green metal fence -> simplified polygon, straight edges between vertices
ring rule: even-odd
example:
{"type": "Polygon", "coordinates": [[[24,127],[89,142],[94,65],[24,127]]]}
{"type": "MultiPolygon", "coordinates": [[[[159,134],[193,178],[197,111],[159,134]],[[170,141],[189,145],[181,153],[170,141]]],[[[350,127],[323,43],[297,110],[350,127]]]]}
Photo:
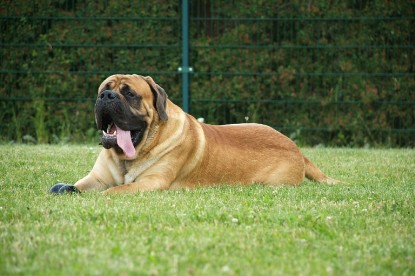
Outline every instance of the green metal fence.
{"type": "Polygon", "coordinates": [[[207,123],[231,123],[254,122],[267,124],[281,131],[301,144],[314,145],[319,144],[349,146],[377,145],[394,146],[415,146],[415,42],[415,4],[409,1],[338,1],[328,3],[309,1],[181,1],[104,1],[81,3],[75,0],[45,1],[33,3],[10,1],[0,12],[1,43],[0,98],[1,140],[25,141],[32,137],[39,142],[79,141],[96,139],[92,115],[96,90],[100,82],[107,76],[114,73],[134,73],[152,76],[168,93],[170,98],[196,117],[203,117],[207,123]]]}

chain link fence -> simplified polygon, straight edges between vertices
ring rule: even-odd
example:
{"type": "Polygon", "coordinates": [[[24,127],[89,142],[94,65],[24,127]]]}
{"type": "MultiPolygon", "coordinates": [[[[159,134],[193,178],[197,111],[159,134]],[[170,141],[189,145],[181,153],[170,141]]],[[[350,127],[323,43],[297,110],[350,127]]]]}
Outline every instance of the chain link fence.
{"type": "MultiPolygon", "coordinates": [[[[270,125],[304,145],[363,146],[368,145],[413,147],[415,143],[415,80],[414,65],[415,49],[415,4],[410,1],[338,1],[327,3],[316,1],[205,1],[189,1],[188,38],[189,64],[193,70],[189,74],[189,112],[196,117],[203,117],[207,123],[217,124],[255,122],[270,125]]],[[[75,0],[53,1],[8,1],[0,10],[1,39],[0,44],[0,97],[1,141],[9,141],[46,143],[96,141],[93,113],[96,90],[102,80],[112,73],[133,73],[152,76],[168,93],[171,100],[180,105],[182,101],[181,63],[182,59],[182,4],[177,1],[100,1],[81,3],[75,0]]]]}

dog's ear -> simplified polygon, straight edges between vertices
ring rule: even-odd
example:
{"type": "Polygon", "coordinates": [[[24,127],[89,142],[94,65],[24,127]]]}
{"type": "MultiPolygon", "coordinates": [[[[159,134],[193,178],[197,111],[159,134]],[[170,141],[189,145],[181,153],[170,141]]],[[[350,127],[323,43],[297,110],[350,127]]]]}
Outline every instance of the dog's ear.
{"type": "Polygon", "coordinates": [[[154,82],[154,81],[150,76],[144,77],[144,78],[150,86],[154,97],[154,105],[158,113],[160,118],[163,122],[168,120],[168,116],[166,112],[166,105],[167,97],[168,97],[164,89],[154,82]]]}

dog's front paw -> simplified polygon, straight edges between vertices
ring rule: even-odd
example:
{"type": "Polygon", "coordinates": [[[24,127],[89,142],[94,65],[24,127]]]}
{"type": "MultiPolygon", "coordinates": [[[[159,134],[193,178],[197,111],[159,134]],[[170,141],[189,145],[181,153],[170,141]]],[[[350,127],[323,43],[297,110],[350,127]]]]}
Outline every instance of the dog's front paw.
{"type": "Polygon", "coordinates": [[[73,185],[69,185],[62,183],[56,183],[49,191],[49,193],[54,194],[72,193],[80,193],[80,191],[73,185]]]}

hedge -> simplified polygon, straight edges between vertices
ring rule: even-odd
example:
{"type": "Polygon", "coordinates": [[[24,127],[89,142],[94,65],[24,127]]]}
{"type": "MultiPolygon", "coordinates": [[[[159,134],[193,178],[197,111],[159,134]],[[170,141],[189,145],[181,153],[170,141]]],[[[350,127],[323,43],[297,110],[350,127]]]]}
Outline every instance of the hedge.
{"type": "MultiPolygon", "coordinates": [[[[320,1],[190,1],[190,62],[194,69],[190,84],[191,98],[190,113],[197,117],[204,117],[208,123],[225,123],[256,122],[268,124],[280,130],[301,144],[310,145],[360,146],[369,145],[400,146],[414,146],[415,131],[414,14],[415,4],[410,1],[337,1],[324,3],[320,1]]],[[[87,1],[27,1],[10,1],[0,9],[1,47],[0,95],[1,141],[48,143],[98,141],[93,118],[94,101],[97,88],[103,79],[113,73],[134,73],[151,76],[168,92],[170,99],[181,105],[181,77],[177,70],[181,62],[181,5],[178,1],[87,1]]]]}

